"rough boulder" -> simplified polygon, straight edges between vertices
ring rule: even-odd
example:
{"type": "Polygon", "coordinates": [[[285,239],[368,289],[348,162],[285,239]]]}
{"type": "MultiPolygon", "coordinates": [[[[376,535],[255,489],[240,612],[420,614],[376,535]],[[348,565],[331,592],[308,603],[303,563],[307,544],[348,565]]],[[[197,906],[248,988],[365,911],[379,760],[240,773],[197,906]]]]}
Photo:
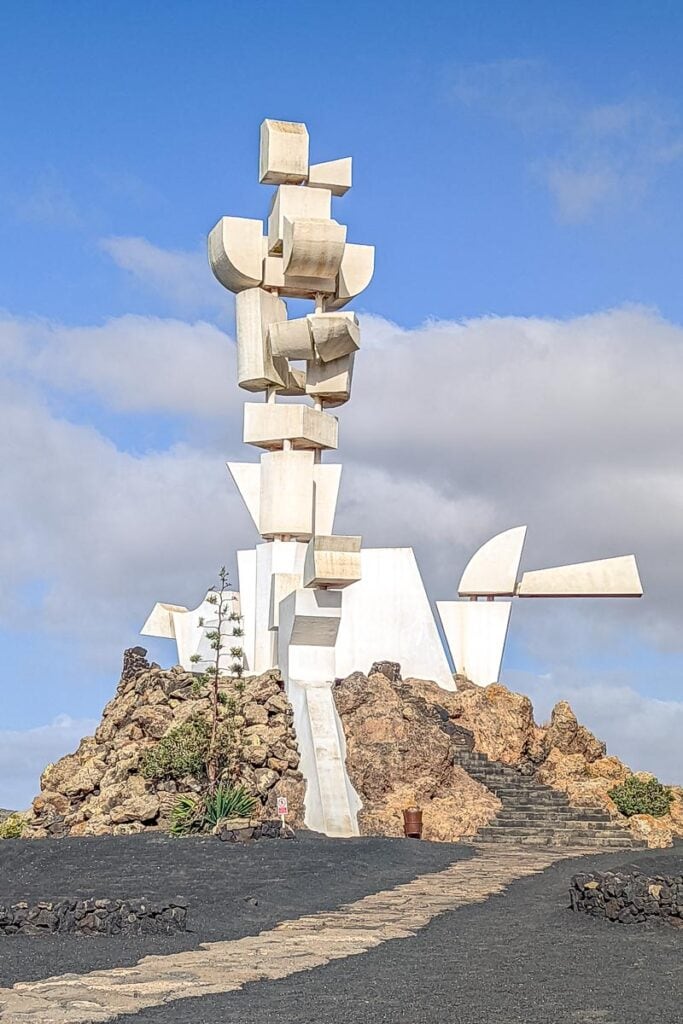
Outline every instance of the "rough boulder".
{"type": "Polygon", "coordinates": [[[434,684],[428,684],[424,694],[408,680],[405,684],[392,672],[393,680],[376,671],[367,676],[358,671],[335,685],[334,696],[346,737],[346,763],[350,779],[364,805],[358,816],[361,835],[403,836],[403,809],[416,804],[423,809],[424,839],[446,841],[473,834],[494,817],[500,806],[498,798],[453,763],[457,740],[472,740],[452,723],[441,698],[449,695],[434,684]]]}

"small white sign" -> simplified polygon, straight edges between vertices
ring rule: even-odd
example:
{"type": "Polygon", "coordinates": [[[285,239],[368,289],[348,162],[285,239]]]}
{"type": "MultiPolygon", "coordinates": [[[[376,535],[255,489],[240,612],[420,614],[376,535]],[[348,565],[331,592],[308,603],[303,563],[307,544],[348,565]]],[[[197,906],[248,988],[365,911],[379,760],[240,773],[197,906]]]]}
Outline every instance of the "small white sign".
{"type": "Polygon", "coordinates": [[[288,813],[288,802],[286,797],[282,796],[277,796],[277,812],[280,817],[285,817],[288,813]]]}

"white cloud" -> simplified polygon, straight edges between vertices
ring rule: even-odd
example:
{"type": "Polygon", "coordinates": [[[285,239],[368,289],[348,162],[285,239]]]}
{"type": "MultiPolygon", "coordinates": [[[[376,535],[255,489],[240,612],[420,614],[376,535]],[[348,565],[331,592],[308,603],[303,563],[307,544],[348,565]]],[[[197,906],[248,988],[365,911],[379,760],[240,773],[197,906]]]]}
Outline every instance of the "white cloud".
{"type": "Polygon", "coordinates": [[[13,810],[25,810],[37,792],[37,780],[47,764],[75,750],[83,736],[92,734],[98,723],[89,719],[75,719],[65,714],[56,717],[52,723],[25,730],[0,730],[0,807],[13,810]]]}
{"type": "Polygon", "coordinates": [[[18,625],[29,615],[37,618],[43,628],[72,639],[89,657],[116,664],[123,636],[130,637],[130,623],[141,622],[155,599],[195,603],[236,540],[247,539],[231,536],[230,521],[239,514],[239,499],[231,493],[222,459],[182,445],[137,456],[121,450],[94,429],[56,418],[24,393],[18,401],[5,394],[3,431],[0,435],[2,542],[0,549],[0,571],[4,584],[2,609],[6,625],[18,625]],[[27,580],[45,580],[37,610],[34,596],[22,597],[27,580]]]}
{"type": "MultiPolygon", "coordinates": [[[[459,323],[438,322],[408,332],[378,318],[364,318],[364,345],[358,359],[352,403],[340,410],[341,452],[345,465],[339,520],[349,532],[362,531],[375,542],[416,543],[438,597],[453,594],[459,571],[476,546],[498,530],[528,521],[527,565],[536,567],[636,551],[648,595],[636,618],[648,640],[680,650],[681,597],[675,553],[683,546],[683,473],[679,464],[683,409],[678,397],[683,373],[683,330],[644,309],[624,309],[565,321],[516,318],[485,318],[459,323]]],[[[179,446],[135,456],[121,450],[94,429],[69,423],[48,411],[59,392],[93,397],[101,406],[121,412],[183,414],[200,423],[216,422],[208,437],[228,455],[254,458],[240,444],[242,395],[234,385],[234,349],[229,338],[212,325],[125,316],[94,328],[9,322],[0,334],[12,376],[4,432],[7,523],[17,520],[17,549],[35,522],[78,521],[79,508],[102,502],[101,514],[114,531],[120,521],[127,525],[117,541],[138,556],[133,517],[142,514],[141,535],[158,529],[150,510],[157,504],[182,515],[182,501],[174,505],[175,492],[197,493],[200,503],[210,498],[203,481],[212,480],[211,500],[230,500],[218,453],[179,446]],[[137,506],[123,514],[112,500],[113,485],[123,501],[134,492],[137,506]],[[23,387],[16,386],[21,367],[23,387]]],[[[623,602],[605,602],[600,608],[606,619],[635,615],[623,602]]],[[[112,556],[117,564],[126,562],[120,551],[112,556]]],[[[192,524],[201,532],[201,515],[192,524]]],[[[82,522],[72,540],[82,536],[82,522]]]]}
{"type": "Polygon", "coordinates": [[[683,158],[683,126],[661,101],[630,96],[611,103],[598,103],[581,95],[577,88],[557,82],[542,62],[514,59],[460,66],[450,73],[447,90],[451,100],[472,111],[494,117],[508,124],[524,140],[529,168],[547,187],[555,202],[560,219],[567,222],[584,222],[602,208],[618,204],[622,208],[641,199],[664,168],[683,158]]]}
{"type": "MultiPolygon", "coordinates": [[[[602,711],[588,701],[601,690],[591,682],[578,693],[581,661],[596,653],[625,671],[634,645],[649,645],[649,665],[656,665],[656,649],[681,653],[683,605],[678,555],[683,548],[683,470],[681,466],[683,329],[644,309],[622,309],[565,321],[488,317],[461,323],[435,322],[409,332],[376,317],[365,317],[351,404],[340,409],[340,459],[345,463],[337,531],[363,534],[367,544],[414,544],[432,598],[454,597],[461,569],[476,547],[500,530],[525,522],[530,526],[525,562],[527,569],[635,551],[647,593],[643,602],[518,602],[512,623],[513,646],[534,658],[541,674],[553,670],[558,686],[540,684],[561,698],[572,694],[600,728],[625,686],[644,692],[619,704],[631,725],[618,724],[626,759],[657,757],[672,776],[664,718],[678,714],[650,699],[663,694],[655,672],[618,684],[619,695],[604,683],[602,711]],[[638,720],[663,738],[660,755],[638,727],[638,720]]],[[[223,457],[257,458],[241,445],[240,394],[235,386],[232,341],[211,324],[126,316],[95,327],[72,327],[8,319],[0,329],[4,415],[0,444],[0,573],[3,579],[0,623],[9,629],[37,614],[42,628],[66,638],[81,655],[111,668],[113,686],[120,655],[156,599],[193,605],[222,562],[232,565],[235,548],[254,543],[254,532],[224,469],[223,457]],[[188,440],[148,449],[129,437],[130,453],[108,436],[108,412],[189,417],[188,440]],[[72,422],[61,413],[65,396],[89,397],[72,422]],[[210,438],[198,446],[192,423],[210,438]],[[40,580],[39,597],[25,585],[40,580]],[[88,423],[95,407],[98,427],[88,423]]]]}
{"type": "Polygon", "coordinates": [[[172,306],[186,311],[205,310],[226,310],[229,303],[227,293],[214,279],[208,264],[205,246],[195,251],[168,250],[154,245],[145,238],[139,237],[116,236],[100,239],[100,247],[113,259],[117,266],[126,271],[141,284],[164,297],[172,306]]]}
{"type": "Polygon", "coordinates": [[[201,321],[190,323],[180,319],[127,315],[92,326],[70,327],[39,320],[19,320],[7,318],[0,322],[0,355],[7,373],[27,377],[52,391],[97,398],[103,405],[118,412],[159,414],[163,413],[224,418],[240,408],[240,394],[234,386],[235,368],[235,347],[231,339],[213,324],[201,321]]]}

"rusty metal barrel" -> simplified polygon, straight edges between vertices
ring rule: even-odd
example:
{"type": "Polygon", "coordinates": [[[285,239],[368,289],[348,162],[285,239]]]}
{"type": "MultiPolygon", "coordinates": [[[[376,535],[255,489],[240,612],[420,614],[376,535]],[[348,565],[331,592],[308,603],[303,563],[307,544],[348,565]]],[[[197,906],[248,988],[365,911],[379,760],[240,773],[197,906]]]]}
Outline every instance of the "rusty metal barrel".
{"type": "Polygon", "coordinates": [[[422,809],[415,807],[411,807],[403,810],[404,826],[404,833],[406,837],[411,838],[421,839],[422,835],[422,809]]]}

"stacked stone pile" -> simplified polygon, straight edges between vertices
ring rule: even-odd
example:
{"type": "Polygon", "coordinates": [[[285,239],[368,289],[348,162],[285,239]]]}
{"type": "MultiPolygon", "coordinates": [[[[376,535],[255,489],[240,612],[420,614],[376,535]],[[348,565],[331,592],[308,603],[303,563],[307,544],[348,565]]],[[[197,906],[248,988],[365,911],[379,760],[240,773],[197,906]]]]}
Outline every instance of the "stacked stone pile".
{"type": "MultiPolygon", "coordinates": [[[[166,671],[146,660],[144,648],[135,648],[125,653],[122,675],[115,696],[105,708],[95,736],[83,738],[76,752],[47,767],[41,778],[41,793],[34,799],[25,834],[30,838],[134,833],[149,828],[168,828],[170,812],[180,793],[199,792],[202,782],[191,776],[153,781],[143,776],[140,765],[146,752],[171,730],[196,715],[209,717],[209,695],[198,691],[197,677],[178,666],[166,671]]],[[[233,781],[242,783],[258,800],[255,818],[275,818],[277,795],[288,797],[290,825],[302,825],[305,784],[298,768],[299,758],[292,711],[276,671],[241,681],[227,678],[221,681],[221,692],[234,703],[234,760],[238,769],[233,781]]]]}
{"type": "Polygon", "coordinates": [[[572,876],[570,887],[570,902],[572,910],[624,924],[644,923],[648,920],[660,920],[683,929],[683,873],[676,876],[648,876],[637,871],[623,870],[624,871],[583,873],[572,876]]]}
{"type": "Polygon", "coordinates": [[[62,899],[51,901],[42,901],[32,904],[24,901],[0,907],[0,935],[22,934],[39,935],[49,933],[94,935],[165,935],[186,930],[187,911],[186,902],[177,897],[171,901],[147,900],[143,898],[126,900],[116,899],[62,899]]]}

